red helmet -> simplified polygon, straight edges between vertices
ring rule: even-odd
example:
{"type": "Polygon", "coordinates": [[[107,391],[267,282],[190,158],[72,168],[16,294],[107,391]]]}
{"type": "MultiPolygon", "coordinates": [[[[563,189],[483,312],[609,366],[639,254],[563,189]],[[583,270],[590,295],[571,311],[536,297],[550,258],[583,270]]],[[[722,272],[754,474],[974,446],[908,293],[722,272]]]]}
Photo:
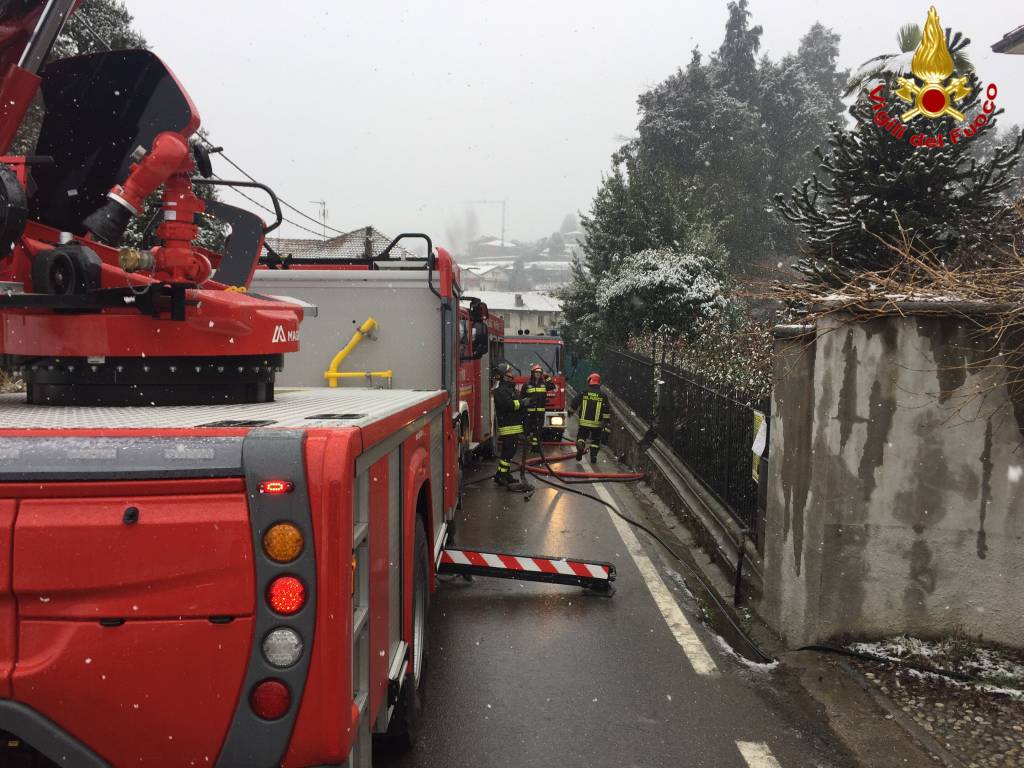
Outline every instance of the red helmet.
{"type": "Polygon", "coordinates": [[[601,385],[601,374],[594,372],[589,375],[587,381],[588,385],[595,386],[601,385]]]}
{"type": "Polygon", "coordinates": [[[531,365],[531,373],[538,372],[543,374],[543,370],[539,363],[535,363],[531,365]]]}

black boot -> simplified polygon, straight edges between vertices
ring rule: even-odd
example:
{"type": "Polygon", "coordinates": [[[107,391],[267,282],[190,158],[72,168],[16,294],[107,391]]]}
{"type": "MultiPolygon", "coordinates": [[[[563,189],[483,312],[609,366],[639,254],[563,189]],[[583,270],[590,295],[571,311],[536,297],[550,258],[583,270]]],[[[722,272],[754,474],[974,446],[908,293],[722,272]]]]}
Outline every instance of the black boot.
{"type": "Polygon", "coordinates": [[[493,479],[496,484],[500,487],[508,487],[511,483],[510,473],[505,472],[500,472],[495,475],[493,479]]]}

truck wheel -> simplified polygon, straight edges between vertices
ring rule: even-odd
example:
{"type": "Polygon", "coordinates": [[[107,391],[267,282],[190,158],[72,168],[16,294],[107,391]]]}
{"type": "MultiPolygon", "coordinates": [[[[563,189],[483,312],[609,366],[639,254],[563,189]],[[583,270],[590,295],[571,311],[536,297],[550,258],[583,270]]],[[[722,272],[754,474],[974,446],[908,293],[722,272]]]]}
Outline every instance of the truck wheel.
{"type": "Polygon", "coordinates": [[[416,740],[418,723],[423,709],[424,680],[427,658],[427,646],[429,635],[429,560],[427,539],[422,518],[417,517],[414,547],[413,580],[413,599],[411,669],[407,675],[385,737],[386,746],[396,750],[409,750],[416,740]]]}

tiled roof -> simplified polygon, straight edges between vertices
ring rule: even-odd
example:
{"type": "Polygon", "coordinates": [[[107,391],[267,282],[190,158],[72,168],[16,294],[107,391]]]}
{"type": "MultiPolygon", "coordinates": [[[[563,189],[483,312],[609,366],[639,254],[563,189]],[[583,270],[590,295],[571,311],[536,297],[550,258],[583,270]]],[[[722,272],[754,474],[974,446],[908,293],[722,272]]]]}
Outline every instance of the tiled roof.
{"type": "MultiPolygon", "coordinates": [[[[267,238],[267,244],[282,258],[290,255],[296,260],[316,258],[332,258],[355,259],[374,258],[382,252],[392,239],[370,225],[326,240],[295,238],[267,238]]],[[[397,258],[415,258],[415,254],[399,244],[393,250],[391,256],[397,258]]]]}

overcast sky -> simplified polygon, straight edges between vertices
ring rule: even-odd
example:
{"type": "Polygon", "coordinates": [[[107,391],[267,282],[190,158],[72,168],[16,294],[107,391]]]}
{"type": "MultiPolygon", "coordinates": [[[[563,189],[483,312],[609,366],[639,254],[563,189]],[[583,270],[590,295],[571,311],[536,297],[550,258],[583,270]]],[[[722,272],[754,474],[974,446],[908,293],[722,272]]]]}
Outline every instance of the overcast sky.
{"type": "MultiPolygon", "coordinates": [[[[453,222],[464,220],[467,201],[508,199],[508,238],[536,239],[556,230],[567,212],[587,209],[611,154],[636,127],[636,96],[686,63],[695,44],[708,54],[721,43],[726,15],[726,0],[444,0],[321,0],[127,0],[137,26],[189,91],[214,142],[224,145],[231,158],[305,212],[317,217],[316,200],[326,200],[329,224],[344,230],[372,224],[389,233],[424,230],[443,243],[453,222]]],[[[897,27],[908,21],[924,24],[928,2],[752,0],[753,23],[763,25],[762,50],[776,59],[795,49],[800,36],[817,20],[842,34],[841,65],[849,67],[893,48],[897,27]]],[[[1016,0],[975,0],[938,5],[942,25],[961,29],[972,38],[971,54],[983,82],[996,81],[1006,121],[1024,122],[1024,56],[992,55],[990,45],[1024,20],[1024,6],[1016,0]]],[[[477,206],[481,231],[500,233],[500,206],[477,206]]],[[[219,159],[214,166],[223,177],[238,176],[219,159]]],[[[286,224],[285,236],[312,236],[286,224]]],[[[319,228],[289,212],[289,218],[319,228]]]]}

